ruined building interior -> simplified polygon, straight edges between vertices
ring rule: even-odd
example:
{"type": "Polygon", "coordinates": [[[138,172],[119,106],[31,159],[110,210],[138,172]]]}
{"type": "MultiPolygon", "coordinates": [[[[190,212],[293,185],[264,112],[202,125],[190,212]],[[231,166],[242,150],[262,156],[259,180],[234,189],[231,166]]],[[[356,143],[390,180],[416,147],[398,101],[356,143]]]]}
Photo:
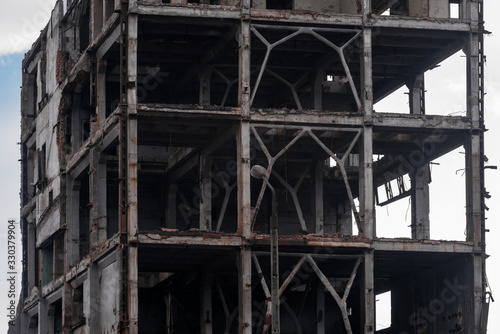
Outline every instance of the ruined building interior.
{"type": "Polygon", "coordinates": [[[486,333],[488,302],[486,283],[483,90],[483,0],[57,0],[49,22],[23,60],[22,113],[22,187],[23,281],[18,316],[8,333],[318,333],[486,333]],[[455,222],[430,220],[431,162],[459,148],[463,149],[466,203],[463,214],[464,240],[431,240],[432,227],[455,222]],[[460,50],[466,55],[467,113],[448,116],[426,114],[424,74],[460,50]],[[377,232],[376,210],[404,198],[411,199],[411,238],[390,238],[377,232]],[[408,102],[393,113],[374,109],[374,105],[403,86],[408,88],[408,102]],[[391,291],[390,327],[382,329],[375,326],[376,296],[391,291]]]}

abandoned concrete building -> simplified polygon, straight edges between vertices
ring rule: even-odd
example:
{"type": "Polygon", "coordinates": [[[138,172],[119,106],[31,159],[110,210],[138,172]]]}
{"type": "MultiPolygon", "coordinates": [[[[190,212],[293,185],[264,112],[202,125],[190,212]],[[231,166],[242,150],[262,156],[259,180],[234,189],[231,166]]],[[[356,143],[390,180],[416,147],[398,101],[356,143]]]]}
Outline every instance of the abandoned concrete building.
{"type": "Polygon", "coordinates": [[[485,223],[483,91],[483,0],[58,0],[48,23],[23,60],[22,113],[22,203],[23,263],[22,292],[17,316],[8,333],[400,333],[486,333],[488,305],[485,270],[485,223]],[[431,240],[432,226],[460,223],[430,220],[431,162],[459,148],[463,150],[465,208],[463,214],[464,240],[431,240]],[[424,74],[461,49],[466,54],[466,114],[452,116],[426,114],[424,74]],[[393,239],[376,232],[384,219],[376,220],[376,210],[403,198],[411,199],[411,237],[393,239]],[[409,99],[395,114],[374,109],[374,104],[406,85],[409,99]],[[376,295],[391,291],[390,327],[376,328],[376,295]]]}

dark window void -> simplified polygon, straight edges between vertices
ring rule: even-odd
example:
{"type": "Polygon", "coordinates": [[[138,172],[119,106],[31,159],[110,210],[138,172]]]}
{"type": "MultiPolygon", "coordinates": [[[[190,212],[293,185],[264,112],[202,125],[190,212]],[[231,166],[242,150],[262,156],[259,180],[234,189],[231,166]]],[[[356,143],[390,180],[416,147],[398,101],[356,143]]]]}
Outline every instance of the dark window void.
{"type": "Polygon", "coordinates": [[[53,249],[53,245],[54,244],[50,243],[49,244],[41,249],[42,260],[41,267],[42,276],[41,285],[43,286],[47,284],[52,281],[54,272],[53,271],[53,264],[54,266],[53,258],[54,254],[53,249]]]}
{"type": "Polygon", "coordinates": [[[38,176],[37,185],[39,189],[40,189],[44,188],[47,182],[46,167],[46,144],[43,144],[41,149],[37,151],[38,158],[37,161],[37,168],[38,176]]]}
{"type": "Polygon", "coordinates": [[[273,9],[284,10],[288,9],[288,10],[292,9],[292,1],[290,0],[268,0],[267,3],[267,9],[273,9]]]}
{"type": "Polygon", "coordinates": [[[49,243],[41,249],[42,259],[41,267],[42,275],[42,286],[63,275],[64,273],[64,237],[65,236],[61,235],[49,241],[49,243]]]}
{"type": "Polygon", "coordinates": [[[67,118],[68,126],[72,128],[66,131],[66,137],[69,137],[71,143],[70,145],[73,152],[77,151],[90,136],[90,134],[92,127],[92,118],[95,114],[95,106],[92,105],[90,101],[90,89],[87,84],[81,92],[75,92],[72,97],[72,105],[69,117],[67,118]]]}
{"type": "Polygon", "coordinates": [[[86,3],[83,16],[81,17],[79,31],[80,47],[80,51],[82,52],[89,46],[90,40],[90,27],[89,18],[90,20],[89,2],[87,1],[83,3],[86,3]]]}
{"type": "Polygon", "coordinates": [[[64,273],[64,235],[61,235],[54,239],[54,277],[56,278],[62,276],[64,273]]]}
{"type": "Polygon", "coordinates": [[[30,147],[23,145],[22,160],[22,171],[23,175],[22,182],[23,182],[22,187],[22,206],[26,205],[32,199],[35,194],[34,177],[34,155],[36,151],[34,145],[30,147]]]}
{"type": "Polygon", "coordinates": [[[89,252],[89,236],[90,226],[89,189],[89,178],[87,173],[85,173],[81,180],[81,183],[79,195],[79,248],[80,258],[87,255],[89,252]]]}
{"type": "Polygon", "coordinates": [[[118,173],[114,171],[108,171],[106,176],[107,180],[106,185],[106,201],[107,209],[106,207],[107,219],[107,238],[110,238],[118,232],[119,212],[118,208],[119,194],[119,190],[118,173]]]}
{"type": "Polygon", "coordinates": [[[53,329],[54,327],[53,333],[56,334],[61,334],[62,332],[62,300],[58,300],[52,305],[52,309],[51,312],[53,312],[53,329]]]}

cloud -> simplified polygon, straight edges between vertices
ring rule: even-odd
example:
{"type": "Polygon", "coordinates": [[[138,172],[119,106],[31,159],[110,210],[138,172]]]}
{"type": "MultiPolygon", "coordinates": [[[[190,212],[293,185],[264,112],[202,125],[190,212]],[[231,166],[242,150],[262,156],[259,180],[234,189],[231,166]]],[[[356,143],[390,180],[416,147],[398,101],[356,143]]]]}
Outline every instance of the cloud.
{"type": "Polygon", "coordinates": [[[47,25],[50,19],[51,12],[55,5],[56,0],[17,0],[12,2],[2,1],[0,4],[0,35],[2,38],[0,41],[0,56],[27,51],[40,35],[40,31],[47,25]]]}

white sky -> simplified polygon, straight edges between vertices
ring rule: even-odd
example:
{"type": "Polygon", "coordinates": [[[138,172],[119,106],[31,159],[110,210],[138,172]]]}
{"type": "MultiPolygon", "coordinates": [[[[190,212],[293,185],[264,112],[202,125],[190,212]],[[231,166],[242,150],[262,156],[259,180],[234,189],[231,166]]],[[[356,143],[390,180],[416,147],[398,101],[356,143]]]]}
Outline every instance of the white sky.
{"type": "MultiPolygon", "coordinates": [[[[10,55],[26,52],[48,22],[55,0],[18,0],[14,1],[0,0],[0,89],[7,84],[19,81],[21,64],[12,62],[10,55]]],[[[463,167],[463,155],[458,150],[437,161],[441,165],[434,165],[432,170],[431,199],[431,238],[436,239],[464,239],[464,184],[462,172],[454,172],[463,167]]],[[[0,104],[1,121],[0,126],[0,171],[0,226],[5,226],[0,228],[0,274],[5,272],[6,251],[5,246],[6,225],[9,218],[19,219],[19,145],[19,103],[7,104],[2,97],[0,104]]],[[[500,46],[497,39],[500,34],[500,22],[496,13],[500,13],[500,1],[485,0],[486,29],[494,33],[486,39],[487,64],[486,69],[486,123],[489,130],[486,135],[486,153],[491,165],[500,165],[500,151],[497,146],[498,134],[500,130],[500,46]]],[[[426,74],[426,102],[428,114],[458,114],[465,110],[465,59],[458,54],[440,67],[426,74]]],[[[500,301],[500,206],[500,171],[486,170],[486,187],[493,197],[486,202],[490,209],[487,213],[487,228],[491,231],[487,236],[487,253],[493,256],[487,262],[488,277],[494,296],[500,301]]],[[[409,236],[409,217],[405,220],[408,202],[403,200],[386,208],[378,208],[378,236],[409,236]]],[[[401,90],[375,106],[377,111],[396,111],[407,108],[407,95],[401,90]]],[[[5,275],[0,275],[0,333],[6,332],[6,321],[5,313],[7,298],[5,275]]],[[[490,305],[489,333],[500,333],[500,316],[500,302],[490,305]]]]}

